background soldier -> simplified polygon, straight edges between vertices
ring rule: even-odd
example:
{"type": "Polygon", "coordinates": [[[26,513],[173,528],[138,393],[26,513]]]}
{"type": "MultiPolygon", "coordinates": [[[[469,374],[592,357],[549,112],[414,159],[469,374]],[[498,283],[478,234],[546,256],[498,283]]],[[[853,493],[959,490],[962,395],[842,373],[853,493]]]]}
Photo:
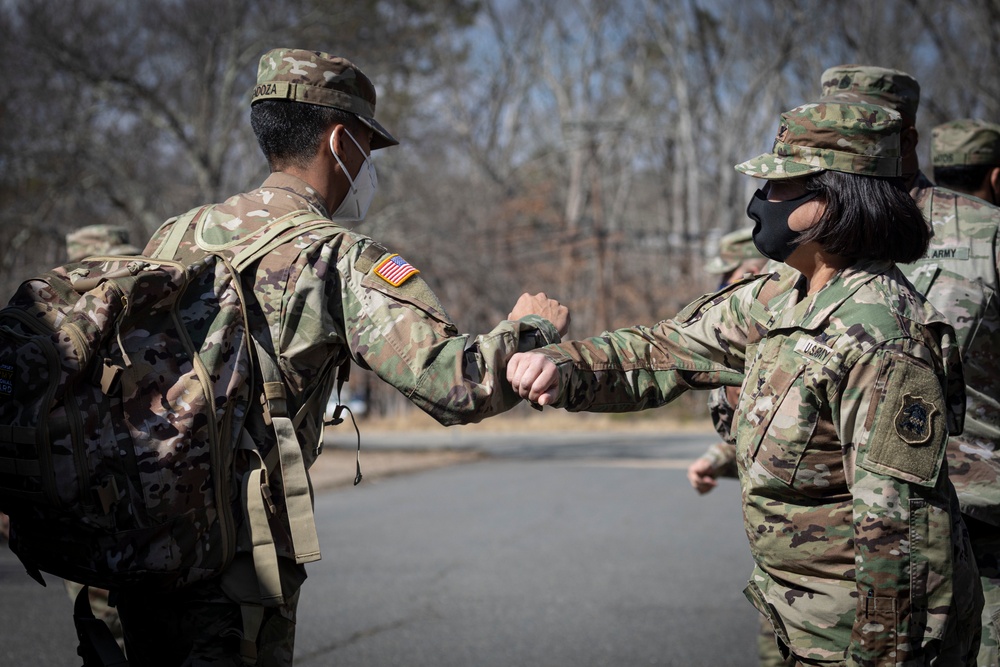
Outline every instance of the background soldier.
{"type": "Polygon", "coordinates": [[[1000,204],[1000,125],[973,119],[964,119],[943,123],[933,129],[931,155],[935,181],[939,185],[983,200],[994,205],[1000,204]]]}
{"type": "MultiPolygon", "coordinates": [[[[117,225],[97,224],[83,227],[67,234],[66,241],[68,260],[72,262],[91,256],[118,255],[139,255],[140,249],[131,244],[128,229],[117,225]]],[[[88,593],[91,607],[96,618],[103,620],[122,649],[124,649],[124,642],[120,618],[116,609],[109,602],[109,592],[103,588],[90,587],[88,593]]],[[[64,580],[65,586],[71,600],[75,601],[83,586],[73,581],[64,580]]]]}
{"type": "MultiPolygon", "coordinates": [[[[117,225],[97,224],[80,228],[65,235],[68,261],[77,261],[89,256],[104,255],[128,255],[137,254],[141,251],[130,243],[128,229],[117,225]]],[[[105,589],[90,587],[89,598],[94,615],[105,622],[120,647],[124,648],[124,644],[120,619],[116,609],[109,604],[109,592],[105,589]]],[[[75,582],[63,580],[70,599],[75,601],[83,586],[75,582]]],[[[0,538],[6,539],[8,530],[8,517],[0,512],[0,538]]]]}
{"type": "MultiPolygon", "coordinates": [[[[716,488],[718,477],[737,478],[736,449],[730,426],[732,422],[732,408],[738,403],[739,387],[724,387],[712,391],[708,402],[713,422],[723,441],[712,445],[687,468],[688,479],[694,489],[702,495],[716,488]]],[[[752,240],[752,228],[746,228],[729,233],[720,239],[718,255],[706,264],[705,271],[720,277],[720,289],[746,277],[763,272],[768,261],[757,249],[752,240]]],[[[790,667],[795,664],[793,657],[784,658],[775,640],[774,630],[766,617],[759,614],[760,630],[757,637],[758,658],[760,667],[790,667]]]]}
{"type": "MultiPolygon", "coordinates": [[[[715,488],[719,476],[736,478],[737,474],[734,445],[729,426],[731,422],[728,406],[735,406],[738,399],[739,389],[734,386],[713,391],[709,403],[713,418],[713,422],[723,441],[712,446],[699,458],[688,467],[687,476],[694,489],[703,494],[715,488]],[[723,394],[727,400],[721,401],[716,398],[717,394],[723,394]]],[[[729,233],[720,239],[718,255],[706,263],[705,272],[719,276],[720,289],[749,276],[761,273],[768,261],[757,249],[752,240],[752,227],[729,233]]],[[[773,645],[773,632],[769,631],[769,638],[773,645]]]]}
{"type": "Polygon", "coordinates": [[[77,261],[89,256],[118,255],[132,255],[139,254],[140,249],[131,244],[128,230],[124,227],[117,225],[97,224],[83,227],[67,234],[66,241],[68,260],[72,262],[77,261]]]}
{"type": "Polygon", "coordinates": [[[822,93],[825,99],[862,101],[881,105],[900,112],[903,122],[901,141],[904,177],[908,178],[911,194],[931,226],[933,235],[927,254],[916,263],[900,266],[906,276],[955,327],[963,358],[967,400],[967,409],[963,434],[951,438],[948,446],[949,476],[957,490],[965,522],[969,529],[985,595],[982,641],[978,661],[979,667],[997,667],[1000,617],[1000,400],[1000,310],[998,298],[998,231],[1000,227],[1000,209],[980,199],[934,186],[920,170],[916,150],[919,136],[915,125],[920,89],[916,80],[905,72],[876,66],[844,65],[829,68],[822,74],[822,93]]]}

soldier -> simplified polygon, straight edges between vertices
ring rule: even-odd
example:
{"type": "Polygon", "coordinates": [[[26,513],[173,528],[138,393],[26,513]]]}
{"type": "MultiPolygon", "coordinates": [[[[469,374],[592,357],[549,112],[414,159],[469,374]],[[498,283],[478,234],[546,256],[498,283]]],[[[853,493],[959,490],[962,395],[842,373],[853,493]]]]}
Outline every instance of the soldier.
{"type": "Polygon", "coordinates": [[[975,665],[982,597],[955,494],[943,462],[949,430],[960,431],[963,407],[962,369],[952,327],[913,289],[893,263],[922,257],[930,232],[900,179],[899,114],[871,104],[806,104],[783,114],[773,151],[736,166],[739,171],[768,181],[749,203],[755,243],[764,255],[789,266],[700,298],[672,319],[513,355],[506,374],[516,392],[538,404],[590,411],[628,411],[661,405],[691,388],[743,385],[734,423],[746,529],[756,566],[745,594],[772,623],[777,640],[802,665],[975,665]]]}
{"type": "Polygon", "coordinates": [[[74,262],[89,256],[116,255],[136,255],[141,250],[130,243],[128,230],[123,226],[104,224],[96,224],[83,227],[67,234],[66,239],[67,252],[69,261],[74,262]]]}
{"type": "Polygon", "coordinates": [[[970,533],[986,601],[982,618],[983,634],[978,663],[980,667],[997,667],[1000,636],[1000,425],[1000,324],[1000,301],[997,297],[1000,250],[1000,209],[980,199],[933,185],[920,170],[916,150],[919,136],[915,126],[920,90],[917,80],[904,72],[875,66],[845,65],[828,68],[822,75],[823,98],[876,103],[899,112],[903,120],[903,170],[910,192],[934,232],[927,252],[918,262],[899,266],[909,280],[954,325],[964,364],[967,408],[964,433],[951,437],[948,449],[949,477],[956,488],[966,524],[970,533]]]}
{"type": "MultiPolygon", "coordinates": [[[[257,339],[272,342],[280,368],[287,414],[296,416],[297,435],[307,466],[313,462],[322,431],[330,370],[348,359],[371,370],[444,425],[476,421],[511,408],[520,400],[498,378],[511,354],[556,341],[569,322],[567,309],[544,295],[521,295],[508,319],[483,336],[461,335],[415,266],[355,229],[365,216],[378,185],[371,151],[399,144],[375,119],[375,88],[362,71],[348,60],[317,51],[275,48],[261,56],[250,112],[252,126],[272,173],[259,188],[208,207],[194,224],[174,230],[175,218],[167,221],[144,249],[150,255],[163,243],[192,244],[197,233],[205,242],[224,247],[272,225],[276,219],[299,210],[313,214],[316,220],[348,221],[353,227],[328,238],[278,245],[243,274],[258,305],[250,325],[257,339]],[[296,276],[293,290],[282,276],[296,276]]],[[[235,561],[222,576],[175,591],[122,588],[118,601],[130,663],[154,667],[187,664],[287,666],[292,664],[296,603],[305,568],[288,557],[279,557],[283,604],[263,607],[252,563],[247,526],[241,528],[235,561]]],[[[264,456],[273,448],[273,430],[266,427],[261,409],[249,411],[246,430],[264,456]]],[[[291,554],[287,544],[281,544],[279,556],[291,554]]],[[[280,504],[273,511],[283,516],[280,504]]]]}
{"type": "Polygon", "coordinates": [[[931,155],[935,181],[940,186],[978,198],[994,205],[1000,204],[1000,125],[973,119],[964,119],[941,124],[933,129],[931,155]]]}
{"type": "MultiPolygon", "coordinates": [[[[730,436],[729,419],[717,419],[716,405],[736,405],[739,392],[737,387],[716,390],[708,403],[713,414],[713,422],[725,442],[713,445],[698,459],[688,467],[687,476],[693,488],[701,494],[707,493],[716,487],[718,476],[736,477],[736,457],[734,444],[730,436]],[[725,392],[729,400],[721,401],[715,399],[717,392],[725,392]]],[[[720,276],[719,290],[749,276],[761,273],[768,261],[753,244],[752,227],[729,233],[720,239],[718,254],[706,264],[705,271],[711,274],[720,276]]]]}
{"type": "MultiPolygon", "coordinates": [[[[693,488],[700,494],[708,493],[715,488],[719,477],[738,478],[735,441],[731,433],[732,413],[730,408],[738,403],[739,391],[738,387],[722,387],[711,392],[708,403],[714,426],[724,441],[712,445],[700,457],[690,464],[687,470],[687,477],[693,488]]],[[[720,239],[718,255],[708,262],[705,268],[706,272],[720,276],[720,290],[740,280],[763,272],[768,261],[753,244],[752,227],[729,233],[720,239]]],[[[760,629],[757,638],[758,662],[760,667],[789,667],[795,663],[792,658],[782,656],[769,620],[765,616],[758,614],[760,629]]]]}
{"type": "MultiPolygon", "coordinates": [[[[106,224],[95,224],[80,228],[66,235],[66,245],[69,262],[77,261],[89,256],[134,255],[139,253],[140,249],[131,244],[128,229],[122,226],[106,224]]],[[[122,649],[124,649],[124,641],[120,619],[116,608],[109,603],[109,590],[89,586],[88,595],[91,608],[96,618],[103,620],[122,649]]],[[[75,601],[83,588],[81,584],[68,580],[63,580],[70,599],[75,601]]]]}

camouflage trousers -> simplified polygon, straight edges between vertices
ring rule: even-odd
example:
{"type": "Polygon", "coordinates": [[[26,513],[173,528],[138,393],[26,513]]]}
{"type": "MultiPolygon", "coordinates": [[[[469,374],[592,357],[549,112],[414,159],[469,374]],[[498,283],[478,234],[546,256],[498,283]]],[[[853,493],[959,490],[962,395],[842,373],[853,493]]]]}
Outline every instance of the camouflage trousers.
{"type": "Polygon", "coordinates": [[[965,517],[965,523],[969,529],[973,550],[979,570],[985,599],[982,617],[982,632],[980,648],[977,661],[978,667],[1000,667],[1000,528],[986,523],[965,517]]]}
{"type": "MultiPolygon", "coordinates": [[[[246,664],[239,653],[244,634],[241,605],[227,597],[215,579],[177,591],[142,591],[127,589],[119,592],[117,604],[122,624],[129,663],[146,667],[241,667],[246,664]]],[[[256,643],[258,667],[291,667],[293,658],[296,608],[299,594],[297,590],[283,606],[266,608],[256,643]]]]}

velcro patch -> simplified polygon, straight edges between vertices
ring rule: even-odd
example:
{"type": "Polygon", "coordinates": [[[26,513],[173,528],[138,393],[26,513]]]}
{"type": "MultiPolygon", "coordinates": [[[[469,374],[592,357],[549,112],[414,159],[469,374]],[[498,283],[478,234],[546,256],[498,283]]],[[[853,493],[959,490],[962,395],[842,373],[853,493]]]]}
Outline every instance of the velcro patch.
{"type": "Polygon", "coordinates": [[[393,286],[398,287],[411,277],[420,272],[397,254],[393,254],[378,265],[374,272],[378,276],[393,286]]]}
{"type": "Polygon", "coordinates": [[[941,466],[947,438],[947,428],[941,406],[943,395],[939,380],[933,371],[901,357],[893,357],[885,365],[885,393],[871,399],[879,404],[869,435],[862,467],[877,473],[924,485],[934,485],[941,466]]]}

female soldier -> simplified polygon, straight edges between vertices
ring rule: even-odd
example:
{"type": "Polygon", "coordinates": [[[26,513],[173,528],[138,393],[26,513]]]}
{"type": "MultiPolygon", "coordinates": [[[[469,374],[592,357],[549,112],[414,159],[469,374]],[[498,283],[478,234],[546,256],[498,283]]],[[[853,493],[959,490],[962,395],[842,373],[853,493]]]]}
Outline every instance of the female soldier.
{"type": "Polygon", "coordinates": [[[963,414],[962,376],[952,329],[897,271],[894,262],[911,262],[924,254],[930,232],[900,182],[899,115],[867,104],[806,104],[783,114],[773,151],[736,166],[739,171],[768,181],[748,204],[756,244],[763,254],[788,265],[781,271],[741,282],[692,303],[676,317],[649,327],[627,328],[582,341],[568,342],[512,357],[506,376],[517,392],[536,403],[576,410],[624,412],[662,405],[687,390],[741,385],[735,427],[746,531],[756,565],[745,594],[771,621],[779,644],[802,665],[974,665],[982,596],[954,492],[942,462],[948,433],[960,431],[963,414]]]}

